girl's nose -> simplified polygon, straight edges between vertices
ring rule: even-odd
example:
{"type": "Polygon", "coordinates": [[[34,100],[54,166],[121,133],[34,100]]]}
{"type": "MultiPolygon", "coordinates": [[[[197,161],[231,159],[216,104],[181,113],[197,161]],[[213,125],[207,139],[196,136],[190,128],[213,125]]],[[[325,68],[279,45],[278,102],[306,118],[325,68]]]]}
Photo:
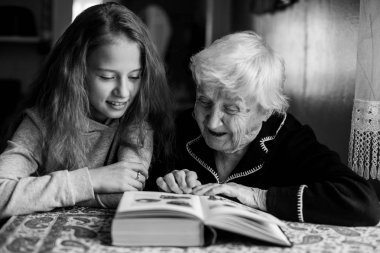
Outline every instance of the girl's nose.
{"type": "Polygon", "coordinates": [[[130,92],[132,85],[127,78],[120,78],[118,82],[117,81],[117,85],[114,90],[114,94],[119,97],[125,98],[129,97],[130,92]]]}
{"type": "Polygon", "coordinates": [[[223,112],[216,106],[213,106],[213,107],[209,113],[207,119],[207,127],[210,129],[215,129],[224,124],[222,120],[223,116],[223,112]]]}

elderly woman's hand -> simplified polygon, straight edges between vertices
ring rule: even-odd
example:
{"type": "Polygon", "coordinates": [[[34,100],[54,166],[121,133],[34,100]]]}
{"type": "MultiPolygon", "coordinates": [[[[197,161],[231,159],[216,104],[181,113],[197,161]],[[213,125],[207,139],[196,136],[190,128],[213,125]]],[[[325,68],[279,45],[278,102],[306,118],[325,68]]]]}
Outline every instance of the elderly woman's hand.
{"type": "Polygon", "coordinates": [[[169,173],[163,177],[159,177],[156,181],[157,184],[160,189],[166,192],[172,192],[181,194],[184,193],[191,193],[194,187],[199,186],[201,185],[200,181],[197,180],[197,174],[193,171],[189,171],[188,169],[184,169],[182,170],[175,170],[170,173],[169,173]]]}
{"type": "Polygon", "coordinates": [[[254,188],[245,186],[240,184],[232,183],[219,184],[215,183],[208,183],[210,184],[201,185],[193,189],[193,194],[200,195],[225,195],[225,196],[238,199],[242,204],[256,208],[266,211],[266,190],[262,190],[258,188],[254,188]]]}

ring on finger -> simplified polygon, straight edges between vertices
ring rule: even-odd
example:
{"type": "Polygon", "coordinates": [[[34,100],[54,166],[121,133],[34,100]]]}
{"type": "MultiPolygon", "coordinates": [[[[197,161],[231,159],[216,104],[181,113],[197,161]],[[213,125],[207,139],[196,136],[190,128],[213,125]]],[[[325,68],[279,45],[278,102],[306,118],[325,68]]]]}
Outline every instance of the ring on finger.
{"type": "Polygon", "coordinates": [[[139,172],[137,172],[136,179],[137,181],[139,178],[141,173],[139,172]]]}

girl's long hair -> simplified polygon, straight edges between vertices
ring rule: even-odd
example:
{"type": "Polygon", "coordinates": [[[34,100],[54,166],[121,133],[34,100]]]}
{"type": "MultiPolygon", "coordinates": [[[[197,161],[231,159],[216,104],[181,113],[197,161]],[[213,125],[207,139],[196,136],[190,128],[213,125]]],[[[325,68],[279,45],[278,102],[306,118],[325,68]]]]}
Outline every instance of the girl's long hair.
{"type": "Polygon", "coordinates": [[[140,89],[133,102],[120,121],[119,129],[120,143],[135,148],[144,144],[144,126],[147,122],[154,131],[154,139],[155,151],[163,153],[155,153],[154,157],[170,157],[173,137],[172,103],[163,65],[153,44],[146,27],[138,17],[124,6],[116,3],[106,3],[88,8],[77,17],[58,40],[33,85],[34,89],[35,105],[46,125],[46,132],[43,145],[43,154],[49,155],[49,159],[53,159],[58,165],[57,169],[75,169],[81,166],[85,166],[87,162],[86,155],[88,146],[82,135],[88,127],[90,114],[90,105],[86,89],[85,79],[87,72],[86,63],[88,55],[99,46],[111,42],[114,36],[124,35],[139,45],[141,52],[142,75],[140,89]],[[125,133],[131,124],[138,125],[140,129],[138,146],[130,140],[125,133]]]}

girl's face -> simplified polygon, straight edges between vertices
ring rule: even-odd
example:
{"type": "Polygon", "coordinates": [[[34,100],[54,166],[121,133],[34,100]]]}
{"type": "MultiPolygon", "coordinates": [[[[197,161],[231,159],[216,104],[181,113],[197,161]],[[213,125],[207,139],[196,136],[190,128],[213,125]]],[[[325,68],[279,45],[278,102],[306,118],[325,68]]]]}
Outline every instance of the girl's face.
{"type": "Polygon", "coordinates": [[[241,94],[217,88],[197,88],[196,101],[194,111],[194,115],[203,137],[209,147],[217,151],[225,153],[233,153],[246,147],[251,141],[255,139],[261,128],[262,122],[266,120],[268,114],[251,98],[246,94],[241,94]]]}
{"type": "Polygon", "coordinates": [[[99,122],[104,122],[109,118],[114,119],[122,117],[134,99],[140,87],[141,75],[142,69],[140,61],[140,49],[138,44],[128,39],[125,36],[121,35],[112,40],[112,42],[98,47],[88,56],[87,63],[88,73],[86,77],[87,90],[91,107],[91,118],[99,122]]]}

